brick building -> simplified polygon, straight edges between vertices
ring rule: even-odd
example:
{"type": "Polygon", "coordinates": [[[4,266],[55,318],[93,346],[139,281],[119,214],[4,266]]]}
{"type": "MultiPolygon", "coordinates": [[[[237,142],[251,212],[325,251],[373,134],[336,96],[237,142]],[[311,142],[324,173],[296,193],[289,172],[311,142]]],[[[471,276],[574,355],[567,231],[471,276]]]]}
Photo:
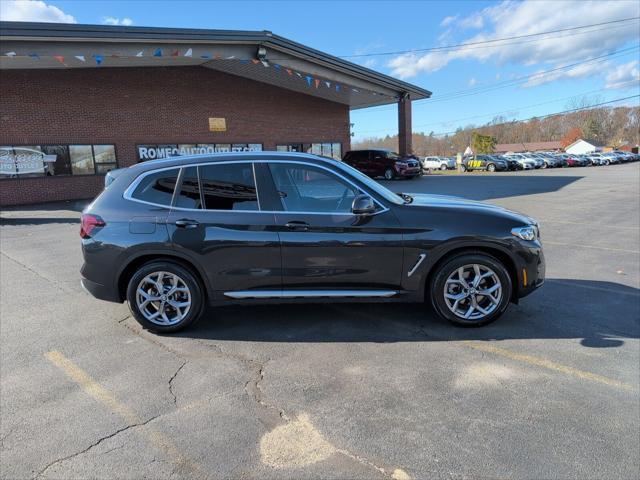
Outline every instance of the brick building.
{"type": "Polygon", "coordinates": [[[401,138],[400,153],[411,152],[411,100],[429,97],[428,91],[266,32],[253,32],[0,22],[0,206],[93,197],[101,190],[105,171],[172,155],[222,151],[273,150],[306,151],[339,159],[350,146],[350,109],[398,103],[398,127],[401,138]]]}

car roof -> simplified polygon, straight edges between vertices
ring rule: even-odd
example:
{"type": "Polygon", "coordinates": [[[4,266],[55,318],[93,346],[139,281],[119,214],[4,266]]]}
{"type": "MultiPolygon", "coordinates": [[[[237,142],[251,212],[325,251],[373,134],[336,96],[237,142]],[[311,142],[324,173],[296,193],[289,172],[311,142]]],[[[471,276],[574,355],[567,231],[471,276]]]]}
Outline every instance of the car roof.
{"type": "Polygon", "coordinates": [[[245,160],[249,161],[260,160],[310,160],[317,163],[333,164],[338,161],[334,159],[306,153],[290,152],[263,151],[261,152],[230,152],[177,156],[138,163],[129,167],[129,170],[142,172],[161,168],[178,167],[186,165],[202,163],[210,163],[228,161],[240,161],[245,160]]]}

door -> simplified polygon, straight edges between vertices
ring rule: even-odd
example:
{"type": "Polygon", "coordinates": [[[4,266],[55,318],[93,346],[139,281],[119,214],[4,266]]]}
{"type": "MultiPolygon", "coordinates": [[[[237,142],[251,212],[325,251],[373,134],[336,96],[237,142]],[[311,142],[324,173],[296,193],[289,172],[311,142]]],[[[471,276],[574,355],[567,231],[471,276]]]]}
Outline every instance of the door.
{"type": "Polygon", "coordinates": [[[363,192],[344,177],[322,167],[304,163],[269,162],[267,170],[273,181],[277,199],[275,219],[281,242],[283,290],[294,289],[378,289],[389,288],[398,289],[400,285],[403,253],[402,233],[399,228],[399,223],[392,211],[379,204],[377,213],[370,215],[355,215],[350,211],[354,198],[363,192]]]}
{"type": "Polygon", "coordinates": [[[281,285],[281,263],[279,237],[275,229],[275,215],[260,210],[253,164],[249,162],[218,162],[210,164],[183,168],[181,182],[167,223],[171,240],[178,251],[190,258],[205,271],[215,299],[221,298],[225,292],[258,288],[279,289],[281,285]]]}

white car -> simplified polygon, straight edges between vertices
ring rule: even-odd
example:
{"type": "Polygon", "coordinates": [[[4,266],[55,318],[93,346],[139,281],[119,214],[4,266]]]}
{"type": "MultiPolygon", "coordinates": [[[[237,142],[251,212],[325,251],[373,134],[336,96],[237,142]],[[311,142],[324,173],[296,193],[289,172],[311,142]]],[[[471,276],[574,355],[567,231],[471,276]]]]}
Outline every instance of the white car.
{"type": "Polygon", "coordinates": [[[455,168],[455,162],[452,163],[451,159],[445,157],[431,156],[426,156],[422,163],[422,169],[437,169],[444,170],[451,169],[455,168]]]}
{"type": "Polygon", "coordinates": [[[529,158],[522,154],[508,154],[504,157],[515,160],[521,165],[524,170],[535,169],[536,167],[536,163],[533,159],[529,158]]]}

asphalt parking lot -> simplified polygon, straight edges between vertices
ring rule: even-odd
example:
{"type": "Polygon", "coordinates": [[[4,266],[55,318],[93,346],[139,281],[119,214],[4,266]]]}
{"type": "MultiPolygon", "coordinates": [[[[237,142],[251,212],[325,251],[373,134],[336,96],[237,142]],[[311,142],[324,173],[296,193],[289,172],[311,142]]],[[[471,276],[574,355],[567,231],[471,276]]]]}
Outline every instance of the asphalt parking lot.
{"type": "Polygon", "coordinates": [[[419,179],[386,183],[396,191],[448,194],[489,201],[532,215],[540,221],[547,262],[547,281],[542,289],[512,307],[500,321],[481,329],[459,329],[439,320],[424,306],[356,304],[219,308],[211,311],[196,327],[176,336],[158,336],[140,330],[125,306],[97,301],[80,290],[79,204],[47,205],[3,211],[1,228],[0,415],[0,469],[5,479],[40,478],[448,478],[638,478],[640,463],[640,163],[502,174],[427,176],[419,179]]]}

